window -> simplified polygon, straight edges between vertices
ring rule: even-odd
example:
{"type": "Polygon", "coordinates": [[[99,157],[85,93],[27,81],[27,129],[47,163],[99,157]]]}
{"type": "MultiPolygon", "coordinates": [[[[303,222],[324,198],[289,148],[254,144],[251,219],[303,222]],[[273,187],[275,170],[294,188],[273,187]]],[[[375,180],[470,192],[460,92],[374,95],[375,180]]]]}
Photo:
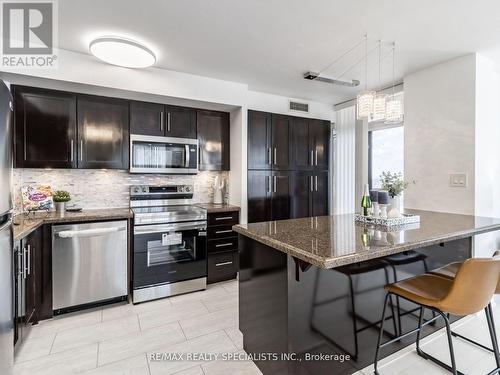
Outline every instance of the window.
{"type": "Polygon", "coordinates": [[[381,186],[379,177],[383,171],[388,171],[395,173],[400,172],[404,174],[404,126],[396,126],[398,127],[384,128],[370,131],[368,140],[369,144],[369,165],[368,169],[369,175],[369,183],[371,188],[380,188],[381,186]]]}

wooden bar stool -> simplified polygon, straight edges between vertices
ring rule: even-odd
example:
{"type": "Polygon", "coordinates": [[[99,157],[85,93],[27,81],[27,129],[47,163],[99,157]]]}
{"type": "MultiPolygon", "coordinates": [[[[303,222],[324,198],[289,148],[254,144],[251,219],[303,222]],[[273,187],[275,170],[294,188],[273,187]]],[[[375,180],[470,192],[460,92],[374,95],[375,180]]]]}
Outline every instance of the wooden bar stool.
{"type": "MultiPolygon", "coordinates": [[[[437,269],[430,272],[432,274],[451,279],[454,279],[463,262],[454,262],[442,267],[437,269]]],[[[486,346],[471,339],[467,337],[452,331],[452,336],[460,338],[490,352],[494,353],[497,367],[489,373],[492,374],[500,371],[500,353],[492,348],[486,346]]],[[[498,348],[498,339],[494,322],[494,318],[491,303],[489,303],[485,311],[487,322],[490,327],[490,329],[493,333],[493,337],[497,343],[498,348]]],[[[500,277],[498,281],[496,287],[495,294],[500,294],[500,277]]],[[[493,258],[500,257],[500,251],[498,250],[493,254],[493,258]]]]}
{"type": "MultiPolygon", "coordinates": [[[[453,279],[431,274],[425,274],[384,286],[387,292],[384,303],[381,327],[378,338],[373,370],[378,374],[377,366],[379,349],[417,332],[416,345],[417,353],[424,358],[430,360],[457,375],[462,373],[457,371],[452,339],[450,324],[447,314],[462,316],[473,314],[485,309],[486,313],[491,299],[496,289],[500,273],[500,258],[474,258],[464,261],[453,279]],[[418,327],[393,339],[382,344],[381,342],[387,304],[390,295],[395,295],[421,306],[418,327]],[[444,318],[451,361],[451,366],[448,365],[420,349],[420,336],[422,327],[440,317],[444,318]],[[436,317],[424,323],[423,314],[426,308],[437,313],[436,317]]],[[[494,336],[491,324],[487,322],[494,351],[498,353],[497,340],[494,336]]]]}

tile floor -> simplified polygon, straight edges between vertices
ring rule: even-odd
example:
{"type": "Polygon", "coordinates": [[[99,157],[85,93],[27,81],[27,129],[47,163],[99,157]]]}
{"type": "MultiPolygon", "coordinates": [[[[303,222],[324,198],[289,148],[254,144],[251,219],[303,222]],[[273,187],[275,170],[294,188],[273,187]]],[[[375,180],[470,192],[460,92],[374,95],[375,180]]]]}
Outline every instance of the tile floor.
{"type": "MultiPolygon", "coordinates": [[[[83,312],[61,316],[41,323],[31,329],[16,358],[14,375],[32,374],[41,375],[99,374],[106,375],[231,375],[235,374],[246,375],[261,374],[255,364],[249,361],[153,361],[147,353],[242,353],[242,336],[238,328],[238,285],[236,280],[209,286],[206,291],[188,294],[137,305],[120,304],[83,312]]],[[[417,356],[413,347],[413,345],[381,361],[380,374],[446,374],[441,369],[417,356]]],[[[459,369],[469,374],[484,374],[494,367],[493,356],[457,339],[455,345],[459,369]]],[[[460,320],[454,329],[489,345],[486,323],[483,313],[460,320]]],[[[448,360],[446,336],[440,331],[424,339],[424,348],[444,360],[448,360]]],[[[373,373],[372,365],[357,373],[359,375],[373,373]]],[[[500,305],[495,310],[500,328],[500,305]]]]}

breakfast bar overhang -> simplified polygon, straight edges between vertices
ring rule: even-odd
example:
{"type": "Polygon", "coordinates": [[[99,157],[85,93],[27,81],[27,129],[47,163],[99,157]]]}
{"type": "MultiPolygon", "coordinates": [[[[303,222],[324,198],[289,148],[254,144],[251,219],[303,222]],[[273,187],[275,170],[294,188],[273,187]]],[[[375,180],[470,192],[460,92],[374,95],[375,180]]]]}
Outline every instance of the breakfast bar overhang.
{"type": "MultiPolygon", "coordinates": [[[[262,374],[351,374],[373,363],[385,293],[383,288],[385,284],[421,274],[449,263],[464,260],[472,256],[472,237],[500,229],[500,219],[416,210],[405,211],[420,216],[420,223],[391,228],[356,223],[353,215],[336,215],[236,225],[234,229],[239,235],[240,264],[239,285],[239,326],[243,336],[244,350],[253,357],[262,374]]],[[[406,301],[394,299],[390,304],[392,312],[386,321],[384,336],[388,340],[398,332],[406,332],[415,328],[418,321],[416,306],[406,301]]],[[[384,349],[381,358],[415,342],[415,335],[411,335],[384,349]]],[[[438,320],[426,326],[423,335],[427,335],[443,327],[443,322],[438,320]]],[[[431,312],[427,312],[426,320],[432,318],[431,312]]]]}

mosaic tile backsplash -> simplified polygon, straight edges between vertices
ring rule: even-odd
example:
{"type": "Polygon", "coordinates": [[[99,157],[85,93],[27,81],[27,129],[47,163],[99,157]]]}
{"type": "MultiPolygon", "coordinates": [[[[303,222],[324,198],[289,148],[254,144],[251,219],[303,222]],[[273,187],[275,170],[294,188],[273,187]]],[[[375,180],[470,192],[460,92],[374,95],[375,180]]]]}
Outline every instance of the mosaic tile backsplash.
{"type": "Polygon", "coordinates": [[[53,190],[65,190],[69,192],[72,198],[71,203],[88,209],[93,208],[108,208],[129,207],[129,186],[134,185],[194,184],[194,193],[193,202],[198,203],[208,203],[213,201],[213,183],[216,176],[225,181],[226,185],[226,201],[228,189],[227,185],[229,178],[229,172],[200,172],[196,175],[176,176],[170,175],[131,174],[126,171],[108,170],[77,170],[63,169],[59,170],[33,169],[14,169],[14,177],[13,192],[16,212],[20,212],[22,208],[21,199],[21,186],[32,184],[49,184],[53,190]]]}

